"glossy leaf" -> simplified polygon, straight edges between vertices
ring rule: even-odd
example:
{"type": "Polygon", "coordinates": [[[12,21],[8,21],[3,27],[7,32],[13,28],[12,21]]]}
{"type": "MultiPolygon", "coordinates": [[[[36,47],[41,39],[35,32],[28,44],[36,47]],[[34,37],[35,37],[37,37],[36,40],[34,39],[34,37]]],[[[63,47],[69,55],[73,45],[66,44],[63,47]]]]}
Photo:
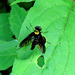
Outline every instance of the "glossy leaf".
{"type": "Polygon", "coordinates": [[[74,48],[75,50],[75,43],[74,39],[75,29],[75,7],[74,3],[70,0],[60,0],[62,1],[57,0],[53,1],[55,0],[44,0],[46,1],[40,0],[41,1],[37,0],[36,1],[34,5],[28,12],[26,19],[25,19],[21,29],[19,40],[19,44],[29,33],[30,35],[30,31],[25,27],[27,26],[32,32],[34,27],[40,25],[42,28],[43,33],[44,31],[48,31],[49,32],[45,34],[41,34],[45,36],[47,41],[51,43],[52,44],[48,44],[46,41],[46,52],[47,53],[43,54],[45,62],[45,66],[42,67],[44,68],[39,67],[37,63],[37,61],[38,57],[42,54],[41,53],[38,49],[37,47],[32,51],[30,50],[31,46],[32,45],[30,45],[26,47],[24,47],[17,52],[18,54],[18,58],[16,58],[12,71],[11,75],[30,75],[28,74],[35,75],[71,75],[75,74],[74,69],[75,52],[74,48]],[[28,58],[26,57],[26,53],[27,55],[30,51],[30,55],[29,53],[28,58]],[[32,24],[33,28],[30,26],[30,22],[32,24]],[[21,58],[19,57],[25,57],[27,58],[21,58]],[[24,55],[25,53],[25,56],[24,55]]]}

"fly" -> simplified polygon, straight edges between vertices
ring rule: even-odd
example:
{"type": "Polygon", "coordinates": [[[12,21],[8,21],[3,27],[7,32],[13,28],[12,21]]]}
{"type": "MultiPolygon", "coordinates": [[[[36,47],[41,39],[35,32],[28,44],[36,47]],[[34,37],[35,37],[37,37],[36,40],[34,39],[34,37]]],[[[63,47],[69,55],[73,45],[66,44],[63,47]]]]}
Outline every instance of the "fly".
{"type": "Polygon", "coordinates": [[[30,44],[31,43],[32,43],[31,48],[32,51],[34,49],[37,44],[42,52],[43,53],[47,52],[46,51],[45,42],[46,44],[46,39],[43,35],[42,37],[41,30],[43,29],[39,26],[36,26],[34,32],[31,32],[26,38],[22,40],[19,46],[22,47],[25,45],[26,46],[30,44]]]}

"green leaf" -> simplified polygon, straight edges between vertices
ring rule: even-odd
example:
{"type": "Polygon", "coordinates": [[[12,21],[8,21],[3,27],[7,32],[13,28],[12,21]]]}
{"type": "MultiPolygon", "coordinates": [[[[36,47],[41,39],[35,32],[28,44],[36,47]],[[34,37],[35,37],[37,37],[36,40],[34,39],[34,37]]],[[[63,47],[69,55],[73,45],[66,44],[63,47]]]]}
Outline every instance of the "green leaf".
{"type": "Polygon", "coordinates": [[[37,64],[41,67],[43,67],[45,63],[44,62],[44,58],[45,57],[41,56],[37,59],[37,64]]]}
{"type": "Polygon", "coordinates": [[[2,75],[1,72],[0,75],[2,75]]]}
{"type": "Polygon", "coordinates": [[[18,0],[14,1],[11,5],[16,4],[22,2],[27,2],[36,1],[34,0],[18,0]]]}
{"type": "MultiPolygon", "coordinates": [[[[31,75],[34,73],[35,75],[39,75],[39,72],[41,72],[41,68],[37,66],[39,65],[36,64],[36,58],[39,57],[38,54],[39,52],[35,50],[35,51],[32,52],[32,55],[29,55],[31,56],[25,59],[27,60],[23,59],[18,59],[20,58],[15,59],[13,71],[11,74],[12,75],[18,75],[16,74],[23,75],[21,74],[26,75],[32,74],[31,75]],[[17,72],[17,68],[18,66],[18,70],[17,72]],[[35,54],[36,51],[36,56],[35,54]],[[19,72],[19,73],[18,74],[18,72],[19,72]]],[[[25,54],[26,54],[26,53],[25,52],[25,54]]]]}
{"type": "Polygon", "coordinates": [[[12,3],[14,2],[14,0],[10,0],[7,2],[12,3]]]}
{"type": "Polygon", "coordinates": [[[4,7],[2,2],[0,2],[0,13],[5,13],[6,12],[6,8],[4,7]]]}
{"type": "Polygon", "coordinates": [[[14,59],[16,56],[16,48],[17,42],[18,41],[14,40],[9,42],[0,41],[0,70],[4,70],[8,68],[13,64],[14,60],[14,59]]]}
{"type": "Polygon", "coordinates": [[[74,66],[75,62],[74,64],[75,58],[75,53],[74,55],[75,51],[75,37],[74,39],[75,35],[74,36],[75,32],[75,19],[74,21],[75,17],[75,2],[74,5],[73,5],[69,14],[69,16],[66,28],[64,34],[67,39],[68,47],[67,58],[64,71],[64,73],[63,71],[64,75],[74,75],[75,73],[74,69],[75,67],[74,66]]]}
{"type": "Polygon", "coordinates": [[[18,56],[25,57],[24,54],[26,55],[27,53],[26,51],[31,52],[29,57],[29,55],[28,54],[28,58],[23,59],[19,58],[15,58],[17,59],[15,60],[11,75],[30,75],[28,74],[35,75],[65,75],[63,74],[68,75],[73,75],[75,74],[74,69],[75,53],[74,55],[75,51],[75,45],[74,47],[75,43],[75,25],[74,27],[75,23],[75,5],[73,5],[74,3],[70,0],[65,0],[67,1],[62,0],[58,1],[60,0],[43,0],[45,1],[41,0],[36,0],[34,7],[31,8],[28,12],[26,19],[25,19],[21,29],[20,36],[18,42],[19,40],[19,43],[27,36],[31,33],[30,32],[26,27],[27,26],[32,32],[34,27],[40,25],[42,29],[43,32],[48,31],[48,33],[44,34],[42,32],[42,35],[44,35],[46,39],[46,41],[47,41],[51,43],[52,44],[49,44],[46,42],[46,52],[47,53],[43,54],[45,62],[45,66],[42,67],[44,68],[39,67],[38,63],[37,65],[37,61],[38,57],[42,54],[41,53],[37,48],[37,47],[32,51],[30,50],[31,46],[32,45],[30,45],[26,47],[24,47],[18,51],[18,56]],[[32,24],[33,28],[30,26],[30,22],[32,24]],[[23,52],[25,53],[23,54],[23,53],[23,52]],[[24,55],[22,56],[22,54],[24,55]],[[21,51],[21,54],[20,53],[21,51]],[[25,50],[25,52],[24,51],[25,50]]]}
{"type": "Polygon", "coordinates": [[[18,38],[22,24],[26,16],[27,12],[22,8],[21,8],[17,5],[13,5],[11,9],[9,20],[10,21],[11,29],[13,33],[16,37],[17,38],[18,38]]]}
{"type": "Polygon", "coordinates": [[[3,13],[5,14],[0,14],[0,40],[8,41],[12,40],[12,35],[13,35],[10,29],[9,19],[8,21],[9,14],[7,13],[3,13]]]}
{"type": "Polygon", "coordinates": [[[0,40],[0,44],[2,44],[6,42],[7,41],[0,40]]]}

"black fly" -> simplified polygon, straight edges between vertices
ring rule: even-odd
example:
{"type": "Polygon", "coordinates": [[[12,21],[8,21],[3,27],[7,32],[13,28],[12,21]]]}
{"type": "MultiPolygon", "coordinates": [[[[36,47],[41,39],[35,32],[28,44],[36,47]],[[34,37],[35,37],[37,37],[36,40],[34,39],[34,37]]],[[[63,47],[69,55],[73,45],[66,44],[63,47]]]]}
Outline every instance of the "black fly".
{"type": "Polygon", "coordinates": [[[31,50],[33,50],[34,49],[37,44],[42,52],[43,53],[45,53],[46,50],[45,45],[46,41],[45,37],[41,35],[41,30],[42,30],[40,26],[36,26],[34,32],[30,33],[24,40],[22,40],[19,46],[22,47],[25,45],[25,46],[30,44],[32,42],[31,50]]]}

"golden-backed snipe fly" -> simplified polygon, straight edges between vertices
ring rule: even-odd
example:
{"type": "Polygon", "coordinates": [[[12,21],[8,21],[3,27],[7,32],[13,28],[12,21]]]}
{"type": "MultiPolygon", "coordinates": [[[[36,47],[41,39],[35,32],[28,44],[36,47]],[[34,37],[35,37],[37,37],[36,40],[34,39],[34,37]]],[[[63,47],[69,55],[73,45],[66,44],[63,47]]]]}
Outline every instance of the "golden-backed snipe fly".
{"type": "Polygon", "coordinates": [[[32,32],[23,40],[21,42],[19,46],[22,47],[25,45],[25,46],[30,44],[32,42],[31,50],[33,50],[34,49],[37,44],[42,52],[43,53],[45,53],[46,50],[45,45],[46,41],[45,37],[41,35],[41,30],[43,29],[39,26],[36,26],[34,32],[32,32]]]}

